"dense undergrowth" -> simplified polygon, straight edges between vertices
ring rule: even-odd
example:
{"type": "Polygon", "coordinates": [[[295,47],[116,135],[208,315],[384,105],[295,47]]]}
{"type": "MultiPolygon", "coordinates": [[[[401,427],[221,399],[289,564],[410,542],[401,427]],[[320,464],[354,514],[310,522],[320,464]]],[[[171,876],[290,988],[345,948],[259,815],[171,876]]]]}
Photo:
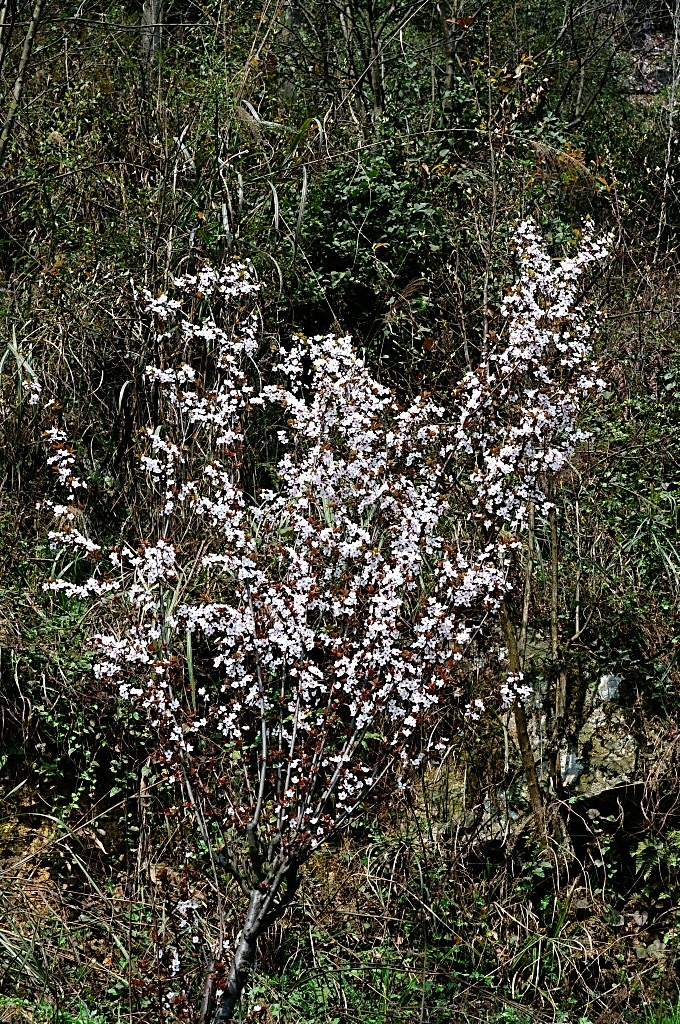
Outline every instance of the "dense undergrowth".
{"type": "MultiPolygon", "coordinates": [[[[680,737],[678,730],[680,424],[677,307],[677,6],[644,2],[441,4],[211,3],[168,7],[156,42],[132,4],[76,5],[45,5],[0,174],[0,420],[2,427],[0,518],[0,1020],[93,1024],[164,1019],[156,939],[187,892],[197,895],[198,944],[177,930],[193,968],[197,1008],[214,924],[204,850],[153,764],[144,721],[93,677],[87,637],[89,606],[42,592],[53,563],[35,501],[52,485],[27,384],[37,375],[57,394],[100,518],[95,533],[111,541],[136,514],[131,446],[146,417],[142,373],[154,356],[151,335],[141,327],[135,287],[162,291],[170,274],[236,257],[250,260],[263,284],[263,319],[273,333],[338,329],[351,333],[375,374],[404,397],[427,388],[443,401],[499,324],[498,301],[514,277],[511,225],[528,214],[538,219],[556,255],[569,251],[584,215],[614,232],[611,259],[588,291],[607,312],[597,352],[607,389],[587,410],[589,437],[555,488],[556,518],[536,521],[531,548],[526,540],[510,615],[524,644],[525,673],[535,689],[531,735],[546,805],[547,843],[534,835],[521,763],[509,720],[491,716],[462,729],[454,757],[424,774],[307,867],[297,903],[263,940],[243,1020],[308,1024],[451,1021],[675,1024],[680,986],[680,737]]],[[[463,694],[498,688],[497,635],[451,684],[451,710],[463,694]]],[[[0,73],[7,119],[31,9],[16,3],[0,73]]],[[[252,460],[267,474],[270,455],[253,439],[252,460]]],[[[240,894],[233,890],[230,927],[239,929],[240,894]]]]}

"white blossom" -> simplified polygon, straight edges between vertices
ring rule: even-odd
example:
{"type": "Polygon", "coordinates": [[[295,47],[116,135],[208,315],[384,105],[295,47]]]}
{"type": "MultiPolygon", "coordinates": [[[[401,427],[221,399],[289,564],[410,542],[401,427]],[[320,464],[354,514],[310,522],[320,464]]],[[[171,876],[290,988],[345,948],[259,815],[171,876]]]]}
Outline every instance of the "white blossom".
{"type": "MultiPolygon", "coordinates": [[[[362,806],[389,771],[420,762],[419,730],[480,629],[496,613],[509,589],[508,573],[529,505],[549,509],[540,481],[562,470],[585,435],[576,425],[584,397],[600,387],[590,345],[597,322],[576,299],[577,282],[587,266],[606,254],[588,224],[575,257],[552,263],[531,220],[517,228],[520,279],[503,300],[503,329],[476,370],[467,373],[445,407],[424,394],[402,409],[389,389],[374,379],[346,336],[295,337],[277,353],[273,378],[262,383],[256,359],[259,341],[258,288],[244,264],[175,279],[176,298],[146,296],[146,312],[191,355],[193,345],[211,356],[204,378],[191,365],[147,367],[147,379],[161,394],[163,428],[145,431],[139,466],[148,492],[151,535],[120,546],[102,560],[100,547],[77,526],[75,455],[60,427],[48,431],[49,460],[68,495],[67,505],[50,504],[61,525],[49,534],[52,545],[99,561],[86,582],[48,581],[45,589],[111,602],[111,631],[95,635],[97,677],[116,685],[122,699],[139,702],[162,739],[161,756],[173,778],[181,776],[177,765],[195,764],[203,742],[219,738],[235,770],[222,778],[225,827],[242,833],[253,821],[264,834],[278,833],[289,847],[313,850],[362,806]],[[272,425],[269,443],[279,453],[266,486],[257,491],[243,472],[247,433],[263,408],[272,425]],[[197,638],[212,658],[188,706],[184,661],[188,641],[197,638]]],[[[521,676],[507,676],[497,700],[505,707],[528,694],[521,676]]],[[[478,696],[468,703],[463,716],[474,724],[487,710],[478,696]]],[[[427,741],[429,750],[446,750],[448,738],[427,741]]],[[[176,909],[188,926],[189,903],[176,909]]]]}

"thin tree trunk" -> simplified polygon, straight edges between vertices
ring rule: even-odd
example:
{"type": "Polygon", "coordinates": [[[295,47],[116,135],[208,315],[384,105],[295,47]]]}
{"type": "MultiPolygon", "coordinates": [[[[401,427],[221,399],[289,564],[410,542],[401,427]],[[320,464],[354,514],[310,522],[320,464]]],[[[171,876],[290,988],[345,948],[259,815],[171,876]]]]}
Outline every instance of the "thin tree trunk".
{"type": "Polygon", "coordinates": [[[285,101],[291,101],[295,95],[296,85],[294,55],[298,41],[297,36],[301,26],[302,16],[299,0],[288,0],[283,20],[282,47],[283,54],[288,58],[285,65],[287,73],[280,86],[279,93],[285,101]]]}
{"type": "Polygon", "coordinates": [[[522,616],[518,647],[519,662],[523,671],[526,663],[529,615],[530,610],[535,534],[535,516],[533,503],[528,505],[528,526],[524,589],[522,608],[522,616]]]}
{"type": "Polygon", "coordinates": [[[7,114],[4,125],[0,134],[0,168],[3,164],[12,129],[21,100],[25,83],[26,75],[34,44],[36,33],[45,4],[45,0],[36,0],[31,18],[24,41],[18,69],[7,114]]]}
{"type": "Polygon", "coordinates": [[[232,1021],[242,993],[248,981],[255,962],[257,950],[257,940],[264,928],[267,899],[267,895],[259,890],[251,892],[250,902],[243,929],[236,946],[229,973],[226,988],[220,998],[214,1024],[225,1024],[232,1021]]]}
{"type": "MultiPolygon", "coordinates": [[[[542,834],[544,830],[543,801],[528,729],[527,715],[521,701],[518,697],[513,704],[513,714],[520,754],[528,786],[530,802],[536,825],[537,831],[542,834]]],[[[519,653],[513,627],[506,606],[503,606],[500,615],[501,623],[508,650],[508,660],[511,673],[516,676],[520,671],[520,664],[519,653]]]]}
{"type": "Polygon", "coordinates": [[[212,1024],[215,1005],[216,992],[215,959],[209,961],[207,974],[204,986],[204,990],[199,1017],[200,1024],[212,1024]]]}
{"type": "Polygon", "coordinates": [[[555,792],[560,796],[561,790],[561,779],[559,767],[559,753],[566,717],[568,680],[564,666],[560,661],[558,618],[558,601],[559,597],[558,582],[559,560],[557,524],[555,508],[551,508],[550,514],[551,556],[551,648],[553,664],[557,670],[557,677],[555,686],[554,717],[551,741],[550,759],[550,771],[555,792]]]}
{"type": "Polygon", "coordinates": [[[673,33],[672,67],[670,87],[668,91],[668,127],[662,199],[653,259],[654,264],[658,262],[663,232],[666,225],[669,196],[675,193],[675,186],[673,151],[675,138],[676,92],[678,81],[680,38],[680,0],[675,0],[672,11],[670,3],[666,4],[668,13],[672,15],[673,33]]]}
{"type": "Polygon", "coordinates": [[[455,67],[456,40],[455,31],[455,26],[451,23],[453,19],[447,19],[445,10],[441,4],[438,4],[438,11],[446,48],[446,59],[444,93],[442,106],[445,111],[451,108],[451,92],[455,67]]]}
{"type": "Polygon", "coordinates": [[[11,36],[14,26],[16,12],[13,5],[12,0],[4,0],[0,13],[0,72],[1,72],[8,49],[11,36]]]}
{"type": "Polygon", "coordinates": [[[373,95],[373,115],[374,119],[381,118],[383,111],[383,85],[381,61],[380,42],[372,36],[370,44],[370,75],[371,87],[373,95]]]}
{"type": "Polygon", "coordinates": [[[144,59],[148,64],[152,64],[161,44],[162,0],[144,0],[142,18],[142,54],[144,59]]]}

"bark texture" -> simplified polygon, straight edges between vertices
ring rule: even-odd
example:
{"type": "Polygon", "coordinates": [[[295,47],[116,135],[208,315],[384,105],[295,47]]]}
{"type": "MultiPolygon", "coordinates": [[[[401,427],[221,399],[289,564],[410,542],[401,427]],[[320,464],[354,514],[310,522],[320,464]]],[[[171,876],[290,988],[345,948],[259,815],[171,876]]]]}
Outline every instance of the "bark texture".
{"type": "Polygon", "coordinates": [[[145,0],[142,12],[142,57],[149,64],[153,63],[156,53],[160,49],[161,41],[163,10],[162,0],[145,0]]]}
{"type": "Polygon", "coordinates": [[[226,1024],[233,1019],[242,992],[248,981],[256,959],[258,937],[265,929],[269,901],[266,893],[256,890],[251,893],[249,906],[243,928],[236,947],[227,979],[226,988],[220,998],[214,1024],[226,1024]]]}
{"type": "MultiPolygon", "coordinates": [[[[513,713],[519,750],[528,786],[530,801],[537,831],[542,834],[545,830],[543,800],[537,773],[533,751],[529,734],[526,713],[521,701],[516,699],[513,708],[513,713]]],[[[506,606],[502,607],[500,619],[508,650],[508,661],[511,672],[515,675],[520,672],[521,666],[517,643],[513,627],[506,606]]]]}

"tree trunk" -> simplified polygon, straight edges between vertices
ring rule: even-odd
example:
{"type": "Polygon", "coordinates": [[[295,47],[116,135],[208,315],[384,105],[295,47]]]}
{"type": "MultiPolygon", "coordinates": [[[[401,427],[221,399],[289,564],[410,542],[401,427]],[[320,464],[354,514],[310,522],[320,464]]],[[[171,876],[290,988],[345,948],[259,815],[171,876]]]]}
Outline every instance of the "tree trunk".
{"type": "Polygon", "coordinates": [[[444,110],[449,110],[451,106],[451,92],[455,67],[456,40],[455,31],[455,26],[449,22],[453,19],[447,19],[445,11],[441,4],[438,4],[438,10],[444,38],[446,50],[446,60],[444,94],[442,106],[444,110]]]}
{"type": "Polygon", "coordinates": [[[298,33],[300,29],[302,18],[299,0],[288,0],[283,21],[282,44],[282,54],[286,58],[285,65],[286,73],[278,92],[286,102],[290,102],[294,98],[296,90],[295,63],[295,53],[298,42],[298,33]]]}
{"type": "Polygon", "coordinates": [[[257,947],[257,940],[264,928],[268,900],[266,893],[256,890],[251,893],[249,906],[243,929],[237,943],[228,976],[226,988],[220,998],[214,1024],[225,1024],[232,1021],[242,992],[248,981],[255,962],[257,947]]]}
{"type": "MultiPolygon", "coordinates": [[[[3,164],[12,130],[22,97],[29,64],[37,31],[46,1],[47,0],[36,0],[32,15],[25,36],[16,77],[5,122],[0,133],[0,167],[3,164]]],[[[3,28],[6,12],[6,8],[3,8],[3,28]]]]}
{"type": "MultiPolygon", "coordinates": [[[[513,712],[517,738],[528,787],[531,806],[537,831],[542,835],[545,829],[544,822],[543,801],[530,738],[525,708],[518,697],[513,704],[513,712]]],[[[506,605],[501,608],[500,619],[508,650],[508,662],[512,674],[517,675],[521,670],[519,653],[513,628],[506,605]]]]}
{"type": "Polygon", "coordinates": [[[200,1024],[212,1024],[215,1005],[216,991],[215,960],[213,959],[209,962],[206,980],[204,986],[204,991],[199,1018],[200,1024]]]}
{"type": "Polygon", "coordinates": [[[2,7],[0,10],[0,73],[2,69],[8,50],[17,17],[17,13],[12,0],[3,0],[2,7]]]}
{"type": "Polygon", "coordinates": [[[162,0],[144,0],[142,16],[142,56],[146,63],[153,64],[156,52],[160,49],[162,24],[163,8],[162,0]]]}
{"type": "Polygon", "coordinates": [[[372,37],[370,48],[370,79],[373,96],[373,117],[377,120],[382,116],[384,103],[381,53],[380,42],[376,39],[372,37]]]}
{"type": "Polygon", "coordinates": [[[556,511],[554,506],[550,511],[551,557],[551,649],[553,665],[557,672],[555,687],[553,726],[550,747],[549,762],[554,791],[558,797],[562,796],[562,782],[560,770],[560,753],[565,727],[568,693],[568,682],[566,670],[560,655],[558,607],[559,594],[558,589],[559,559],[556,511]]]}

